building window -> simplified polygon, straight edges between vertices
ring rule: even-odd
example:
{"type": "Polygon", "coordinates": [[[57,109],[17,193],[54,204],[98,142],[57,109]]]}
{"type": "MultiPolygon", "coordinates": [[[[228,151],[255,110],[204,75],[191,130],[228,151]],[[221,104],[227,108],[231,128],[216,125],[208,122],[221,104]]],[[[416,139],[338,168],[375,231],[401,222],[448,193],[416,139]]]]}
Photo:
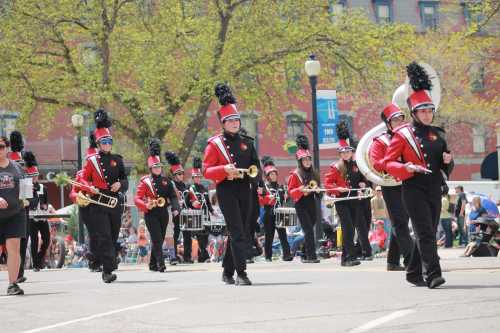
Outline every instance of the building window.
{"type": "Polygon", "coordinates": [[[433,1],[421,1],[419,5],[420,5],[420,12],[422,27],[425,30],[429,29],[436,30],[438,23],[438,3],[433,1]]]}
{"type": "Polygon", "coordinates": [[[287,134],[287,138],[291,140],[295,140],[297,134],[303,134],[304,132],[304,117],[298,114],[290,114],[286,116],[287,134]]]}
{"type": "Polygon", "coordinates": [[[329,13],[333,20],[333,16],[337,16],[342,14],[343,13],[346,6],[345,1],[346,0],[329,0],[329,13]]]}
{"type": "Polygon", "coordinates": [[[481,1],[464,1],[462,4],[463,8],[463,12],[466,24],[469,27],[477,28],[482,20],[484,19],[484,16],[482,10],[482,5],[481,1]]]}
{"type": "Polygon", "coordinates": [[[19,119],[19,114],[16,112],[11,112],[1,109],[0,110],[0,135],[4,136],[9,137],[10,133],[16,129],[16,124],[18,117],[19,119]]]}
{"type": "Polygon", "coordinates": [[[390,0],[374,0],[374,6],[375,16],[377,23],[381,24],[390,23],[393,21],[392,5],[392,1],[390,0]]]}
{"type": "Polygon", "coordinates": [[[481,125],[476,125],[472,127],[473,137],[473,152],[476,153],[483,153],[485,152],[485,148],[486,132],[485,127],[481,125]]]}
{"type": "Polygon", "coordinates": [[[485,69],[484,65],[480,64],[477,64],[477,66],[473,66],[472,71],[473,71],[472,76],[473,76],[471,84],[472,92],[476,92],[484,90],[485,80],[485,69]]]}

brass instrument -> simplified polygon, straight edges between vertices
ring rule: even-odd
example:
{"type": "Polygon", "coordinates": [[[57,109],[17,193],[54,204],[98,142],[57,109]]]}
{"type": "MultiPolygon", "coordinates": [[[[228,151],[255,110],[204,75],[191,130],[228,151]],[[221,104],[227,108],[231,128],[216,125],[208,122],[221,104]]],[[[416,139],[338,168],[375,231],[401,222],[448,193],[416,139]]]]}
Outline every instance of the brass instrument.
{"type": "MultiPolygon", "coordinates": [[[[374,138],[387,131],[386,123],[382,122],[363,135],[358,144],[356,151],[356,159],[357,165],[361,173],[369,180],[377,185],[386,186],[397,186],[402,184],[390,175],[377,171],[373,166],[369,156],[369,150],[374,138]]],[[[418,63],[423,67],[432,83],[432,88],[430,94],[435,106],[435,110],[437,111],[441,98],[441,90],[440,81],[436,71],[429,65],[425,63],[418,63]]],[[[392,99],[392,103],[398,106],[402,109],[408,107],[407,100],[408,96],[413,92],[409,83],[409,78],[407,77],[404,84],[398,87],[394,93],[392,99]]]]}
{"type": "Polygon", "coordinates": [[[327,205],[331,205],[336,202],[349,200],[353,200],[357,199],[358,200],[365,199],[373,197],[374,193],[373,194],[373,189],[369,187],[365,188],[351,189],[350,188],[348,193],[356,191],[359,193],[355,196],[337,197],[328,196],[325,198],[325,202],[327,205]]]}
{"type": "Polygon", "coordinates": [[[237,168],[237,170],[239,173],[239,178],[243,178],[246,173],[249,177],[254,178],[258,176],[259,171],[256,165],[252,165],[247,169],[241,168],[237,168]]]}
{"type": "Polygon", "coordinates": [[[47,177],[47,181],[53,181],[59,186],[64,186],[70,184],[77,187],[81,188],[85,188],[92,192],[96,192],[94,199],[88,194],[79,191],[76,200],[77,205],[81,207],[85,207],[92,203],[98,205],[110,208],[115,208],[118,203],[118,199],[115,197],[101,193],[99,191],[97,188],[78,182],[72,179],[65,173],[60,173],[52,177],[47,177]]]}
{"type": "Polygon", "coordinates": [[[166,199],[162,197],[157,197],[159,198],[153,199],[147,202],[152,202],[153,205],[152,208],[156,208],[156,207],[160,208],[164,207],[166,203],[166,199]]]}
{"type": "Polygon", "coordinates": [[[303,192],[314,192],[318,193],[322,192],[331,191],[330,189],[323,188],[319,188],[317,181],[313,180],[311,180],[305,187],[303,190],[303,192]]]}

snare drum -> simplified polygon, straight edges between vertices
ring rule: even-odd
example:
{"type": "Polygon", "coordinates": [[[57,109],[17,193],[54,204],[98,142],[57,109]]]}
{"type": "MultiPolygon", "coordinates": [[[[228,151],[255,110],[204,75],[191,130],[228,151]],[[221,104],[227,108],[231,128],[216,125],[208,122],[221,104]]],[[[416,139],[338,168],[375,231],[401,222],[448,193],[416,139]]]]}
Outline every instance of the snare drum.
{"type": "Polygon", "coordinates": [[[275,221],[276,227],[281,228],[296,226],[297,226],[297,217],[295,208],[291,207],[279,207],[274,210],[275,214],[275,221]]]}
{"type": "Polygon", "coordinates": [[[180,214],[180,230],[185,231],[201,231],[205,229],[202,222],[202,210],[188,209],[183,209],[180,214]]]}
{"type": "Polygon", "coordinates": [[[225,221],[223,216],[219,216],[211,215],[209,219],[205,219],[204,222],[205,227],[211,234],[215,234],[216,235],[222,233],[223,230],[225,226],[226,226],[225,221]]]}

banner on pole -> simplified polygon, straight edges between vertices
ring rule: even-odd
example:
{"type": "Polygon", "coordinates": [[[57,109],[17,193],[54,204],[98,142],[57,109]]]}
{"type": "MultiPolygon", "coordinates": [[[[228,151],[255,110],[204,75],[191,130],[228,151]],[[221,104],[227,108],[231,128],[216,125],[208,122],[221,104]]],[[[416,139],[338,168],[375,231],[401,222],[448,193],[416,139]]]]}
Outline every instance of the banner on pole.
{"type": "Polygon", "coordinates": [[[319,149],[330,149],[338,147],[338,140],[336,132],[336,126],[339,121],[339,113],[337,105],[337,101],[336,90],[317,90],[317,108],[318,130],[318,137],[319,149]]]}

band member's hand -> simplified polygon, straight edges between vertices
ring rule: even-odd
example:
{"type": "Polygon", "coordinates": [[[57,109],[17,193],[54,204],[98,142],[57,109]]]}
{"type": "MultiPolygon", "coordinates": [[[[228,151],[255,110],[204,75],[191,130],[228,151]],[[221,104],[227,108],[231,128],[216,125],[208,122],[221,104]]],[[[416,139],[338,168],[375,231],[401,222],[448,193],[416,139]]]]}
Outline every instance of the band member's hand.
{"type": "Polygon", "coordinates": [[[175,211],[172,211],[172,215],[175,217],[180,214],[179,213],[177,210],[173,210],[175,211]]]}
{"type": "Polygon", "coordinates": [[[263,193],[263,188],[262,187],[258,187],[257,190],[258,195],[262,195],[263,193]]]}
{"type": "Polygon", "coordinates": [[[232,180],[239,177],[239,172],[235,166],[233,165],[235,164],[228,164],[224,166],[224,171],[226,172],[228,180],[232,180]]]}
{"type": "Polygon", "coordinates": [[[410,173],[412,173],[416,172],[416,167],[413,163],[409,162],[408,161],[405,165],[406,171],[410,173]]]}
{"type": "Polygon", "coordinates": [[[150,200],[149,200],[146,205],[146,208],[149,210],[153,209],[155,205],[154,201],[150,200]]]}
{"type": "Polygon", "coordinates": [[[5,199],[0,197],[0,209],[7,209],[8,207],[8,203],[5,199]]]}
{"type": "Polygon", "coordinates": [[[99,191],[96,187],[92,186],[91,188],[90,186],[90,192],[93,194],[98,194],[99,192],[99,191]]]}
{"type": "Polygon", "coordinates": [[[446,164],[450,164],[452,160],[452,155],[449,153],[444,152],[443,155],[443,163],[446,164]]]}
{"type": "Polygon", "coordinates": [[[121,187],[121,183],[120,182],[116,182],[112,184],[111,187],[111,191],[114,192],[118,192],[121,187]]]}
{"type": "Polygon", "coordinates": [[[48,207],[47,204],[41,204],[40,207],[42,210],[47,210],[48,207]]]}
{"type": "Polygon", "coordinates": [[[201,203],[197,200],[193,202],[193,207],[197,208],[201,207],[201,203]]]}
{"type": "Polygon", "coordinates": [[[336,189],[338,190],[338,191],[342,193],[348,192],[350,190],[347,188],[341,187],[336,189]]]}

